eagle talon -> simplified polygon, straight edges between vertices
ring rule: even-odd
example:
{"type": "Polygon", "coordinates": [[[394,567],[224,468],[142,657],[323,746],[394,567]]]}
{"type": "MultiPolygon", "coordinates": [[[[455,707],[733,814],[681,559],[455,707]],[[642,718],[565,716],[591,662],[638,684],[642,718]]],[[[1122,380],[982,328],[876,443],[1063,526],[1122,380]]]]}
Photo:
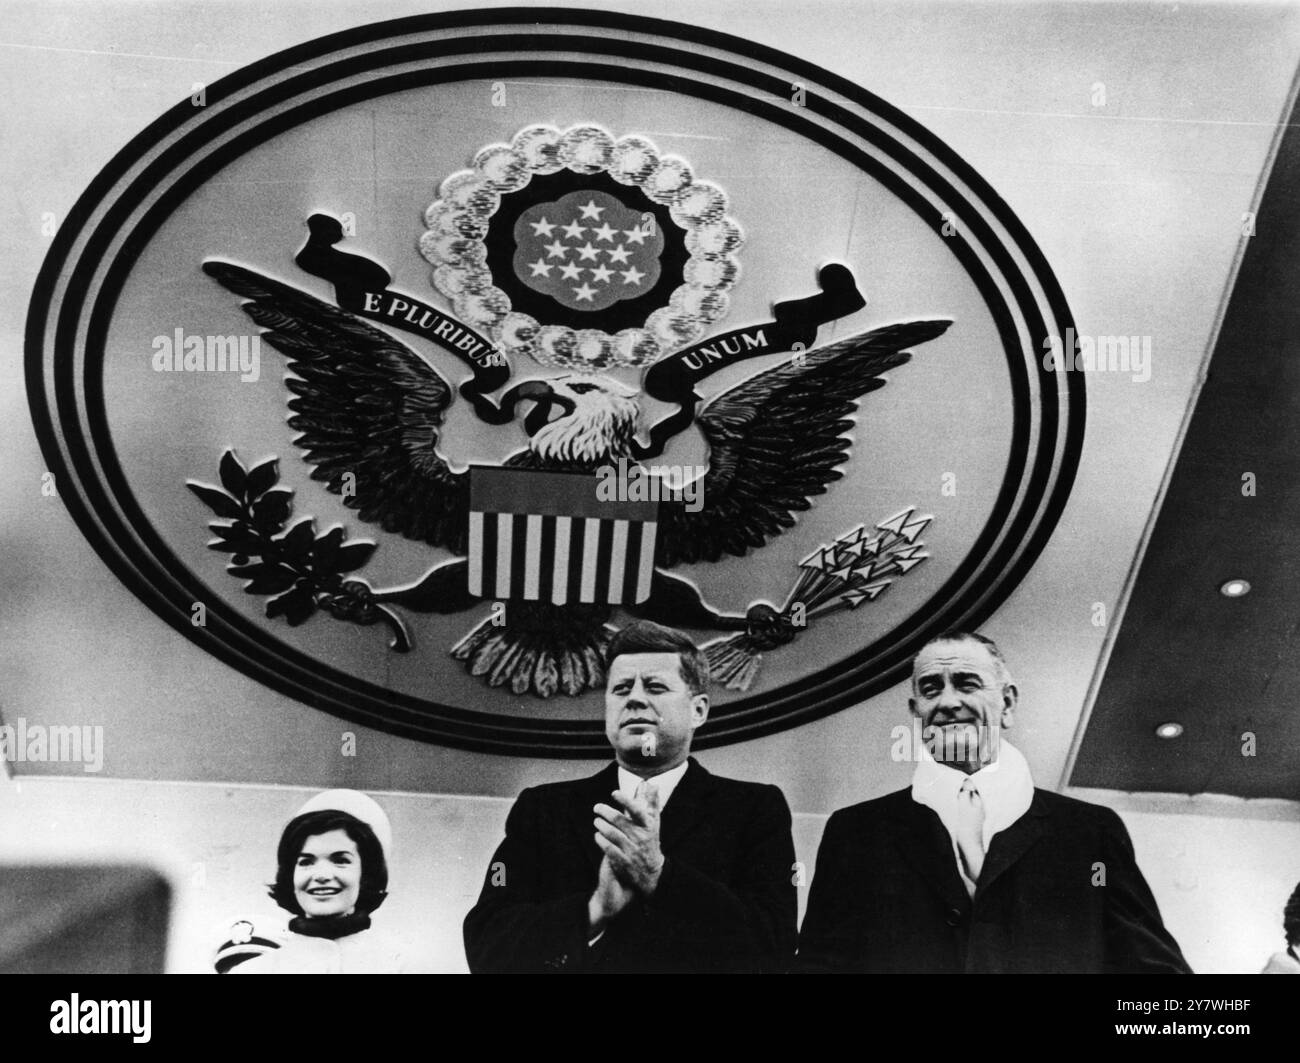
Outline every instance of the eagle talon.
{"type": "Polygon", "coordinates": [[[774,649],[792,642],[798,633],[790,617],[763,603],[757,603],[749,608],[746,615],[746,636],[756,644],[755,649],[760,652],[774,649]]]}

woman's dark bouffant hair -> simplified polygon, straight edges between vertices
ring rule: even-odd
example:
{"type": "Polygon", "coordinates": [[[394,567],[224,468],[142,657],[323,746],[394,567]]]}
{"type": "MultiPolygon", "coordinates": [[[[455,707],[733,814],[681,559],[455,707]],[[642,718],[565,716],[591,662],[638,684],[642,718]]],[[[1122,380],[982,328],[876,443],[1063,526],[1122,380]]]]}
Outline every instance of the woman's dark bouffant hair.
{"type": "Polygon", "coordinates": [[[1283,917],[1284,931],[1289,946],[1300,947],[1300,884],[1298,884],[1290,896],[1284,910],[1283,917]]]}
{"type": "Polygon", "coordinates": [[[356,910],[369,914],[379,907],[387,896],[388,870],[382,848],[374,832],[366,823],[343,811],[324,809],[299,815],[289,822],[282,835],[277,852],[277,874],[268,894],[280,907],[296,915],[304,914],[296,898],[294,887],[294,872],[297,859],[308,838],[335,830],[343,830],[356,845],[361,864],[361,879],[356,910]]]}

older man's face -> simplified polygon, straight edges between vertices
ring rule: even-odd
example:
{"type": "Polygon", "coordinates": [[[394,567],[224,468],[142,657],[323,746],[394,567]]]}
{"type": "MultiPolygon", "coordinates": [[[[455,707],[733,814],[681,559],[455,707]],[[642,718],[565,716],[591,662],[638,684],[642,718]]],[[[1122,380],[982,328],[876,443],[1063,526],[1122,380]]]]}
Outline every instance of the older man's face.
{"type": "Polygon", "coordinates": [[[606,733],[620,763],[633,772],[657,774],[678,765],[688,757],[693,731],[707,718],[708,698],[702,694],[692,694],[682,676],[679,657],[675,652],[624,654],[616,657],[610,665],[606,689],[606,733]]]}
{"type": "Polygon", "coordinates": [[[996,660],[985,645],[972,639],[953,642],[938,642],[925,647],[915,661],[913,671],[913,696],[909,701],[910,709],[921,721],[930,751],[935,760],[971,774],[996,760],[1001,730],[1012,725],[1017,698],[1016,687],[1005,680],[996,660]]]}

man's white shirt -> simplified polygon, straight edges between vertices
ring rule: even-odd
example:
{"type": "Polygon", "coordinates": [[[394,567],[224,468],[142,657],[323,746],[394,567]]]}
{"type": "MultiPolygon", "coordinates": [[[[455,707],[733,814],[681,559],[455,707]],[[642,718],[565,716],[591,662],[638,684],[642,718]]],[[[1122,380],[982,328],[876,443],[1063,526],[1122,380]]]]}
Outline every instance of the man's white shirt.
{"type": "Polygon", "coordinates": [[[620,764],[618,768],[619,789],[633,796],[644,781],[652,784],[658,793],[660,810],[666,807],[669,799],[689,767],[689,761],[683,761],[683,763],[674,768],[645,780],[625,768],[620,764]]]}
{"type": "Polygon", "coordinates": [[[957,848],[958,795],[968,778],[978,791],[984,808],[983,851],[987,853],[993,837],[1013,824],[1027,812],[1033,800],[1034,785],[1028,764],[1022,754],[1004,739],[999,739],[999,755],[997,760],[969,776],[958,770],[935,761],[927,748],[922,745],[911,788],[913,800],[934,810],[948,831],[953,849],[953,858],[968,893],[973,896],[976,884],[967,876],[957,848]]]}

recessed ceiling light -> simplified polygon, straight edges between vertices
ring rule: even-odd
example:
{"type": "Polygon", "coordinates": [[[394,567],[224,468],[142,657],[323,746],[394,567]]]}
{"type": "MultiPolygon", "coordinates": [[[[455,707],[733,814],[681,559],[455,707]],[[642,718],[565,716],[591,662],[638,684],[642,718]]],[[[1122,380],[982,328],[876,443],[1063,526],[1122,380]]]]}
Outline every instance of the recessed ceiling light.
{"type": "Polygon", "coordinates": [[[1243,596],[1249,592],[1251,588],[1250,583],[1243,579],[1238,578],[1228,580],[1221,585],[1219,589],[1221,594],[1230,598],[1234,598],[1243,596]]]}
{"type": "Polygon", "coordinates": [[[1159,724],[1154,731],[1159,738],[1166,739],[1173,739],[1181,736],[1184,732],[1184,728],[1182,724],[1173,721],[1159,724]]]}

